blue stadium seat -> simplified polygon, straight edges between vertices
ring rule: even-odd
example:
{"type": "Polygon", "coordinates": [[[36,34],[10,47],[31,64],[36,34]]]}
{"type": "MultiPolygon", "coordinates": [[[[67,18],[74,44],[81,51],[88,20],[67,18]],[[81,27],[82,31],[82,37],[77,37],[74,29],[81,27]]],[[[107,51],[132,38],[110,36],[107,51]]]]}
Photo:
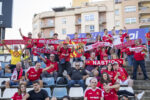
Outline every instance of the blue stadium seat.
{"type": "Polygon", "coordinates": [[[51,95],[51,89],[49,88],[41,88],[47,91],[49,97],[53,97],[51,95]]]}
{"type": "Polygon", "coordinates": [[[8,62],[1,62],[1,65],[2,69],[5,69],[5,66],[9,64],[8,62]]]}
{"type": "Polygon", "coordinates": [[[46,83],[47,86],[54,86],[55,85],[54,78],[55,77],[50,77],[48,78],[42,78],[43,82],[46,83]]]}
{"type": "Polygon", "coordinates": [[[56,87],[55,89],[54,87],[53,93],[53,97],[60,98],[61,98],[67,95],[67,89],[65,87],[61,88],[62,87],[56,87]]]}
{"type": "Polygon", "coordinates": [[[11,77],[12,75],[12,73],[5,73],[5,75],[3,76],[7,77],[11,77]]]}

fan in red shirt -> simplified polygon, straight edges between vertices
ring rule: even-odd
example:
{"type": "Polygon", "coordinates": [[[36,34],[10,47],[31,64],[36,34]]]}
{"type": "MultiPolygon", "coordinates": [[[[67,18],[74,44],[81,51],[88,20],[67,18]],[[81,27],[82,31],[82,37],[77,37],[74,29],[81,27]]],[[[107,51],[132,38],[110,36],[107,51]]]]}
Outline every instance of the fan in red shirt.
{"type": "MultiPolygon", "coordinates": [[[[133,69],[133,54],[135,54],[131,51],[127,50],[128,51],[125,51],[127,55],[128,62],[128,66],[132,67],[132,71],[133,69]]],[[[127,34],[126,39],[127,42],[130,41],[129,34],[128,36],[127,34]]],[[[136,46],[134,45],[130,46],[132,47],[136,46]]]]}
{"type": "Polygon", "coordinates": [[[107,48],[106,50],[103,46],[100,52],[100,60],[104,60],[104,57],[107,56],[108,56],[107,53],[107,48]]]}
{"type": "Polygon", "coordinates": [[[97,87],[100,87],[104,92],[104,100],[118,100],[117,91],[119,90],[120,86],[118,83],[117,84],[115,80],[111,80],[109,76],[105,71],[101,76],[101,79],[99,83],[98,81],[97,87]]]}
{"type": "Polygon", "coordinates": [[[44,62],[46,64],[46,68],[47,67],[51,66],[49,65],[53,66],[55,67],[53,67],[45,72],[44,72],[42,76],[45,77],[51,77],[52,76],[56,79],[57,78],[58,64],[55,60],[55,55],[54,54],[50,54],[50,59],[47,59],[40,56],[40,57],[44,62]]]}
{"type": "Polygon", "coordinates": [[[27,45],[26,43],[26,48],[29,49],[31,57],[32,62],[33,60],[33,56],[32,51],[33,43],[31,43],[32,39],[32,33],[30,32],[28,33],[28,37],[27,37],[22,34],[21,27],[19,30],[20,34],[23,39],[23,40],[27,41],[28,40],[27,44],[28,43],[27,45]]]}
{"type": "MultiPolygon", "coordinates": [[[[53,39],[56,40],[58,40],[58,33],[54,33],[53,35],[53,39]]],[[[55,50],[57,50],[57,48],[59,44],[53,44],[55,50]]]]}
{"type": "Polygon", "coordinates": [[[97,85],[97,79],[96,78],[92,78],[90,81],[90,86],[92,87],[88,87],[85,91],[84,100],[104,100],[103,96],[103,92],[100,88],[96,87],[97,85]]]}
{"type": "Polygon", "coordinates": [[[137,69],[139,65],[140,65],[140,66],[142,70],[144,75],[144,79],[147,80],[149,80],[149,78],[148,78],[145,66],[145,52],[147,52],[146,48],[142,45],[141,45],[139,40],[135,40],[135,47],[133,48],[129,48],[129,50],[134,52],[134,62],[133,66],[134,64],[133,75],[133,79],[136,80],[137,69]]]}
{"type": "Polygon", "coordinates": [[[107,42],[112,43],[113,38],[112,37],[109,33],[108,35],[108,30],[106,29],[104,29],[104,34],[102,38],[104,42],[107,42]]]}
{"type": "Polygon", "coordinates": [[[67,70],[68,73],[71,67],[70,60],[70,55],[72,51],[68,46],[68,44],[69,43],[65,42],[63,44],[63,48],[62,46],[59,50],[60,66],[59,69],[59,76],[62,76],[63,71],[66,70],[67,70]]]}
{"type": "Polygon", "coordinates": [[[133,81],[134,80],[130,79],[130,75],[128,78],[128,73],[127,72],[123,67],[119,67],[119,66],[118,62],[114,62],[113,65],[113,67],[115,75],[115,80],[119,79],[120,81],[120,85],[127,85],[131,87],[133,86],[133,81]]]}
{"type": "MultiPolygon", "coordinates": [[[[20,34],[23,39],[23,40],[27,40],[32,39],[32,33],[30,32],[28,33],[28,37],[27,37],[22,34],[21,27],[19,30],[20,34]]],[[[31,43],[29,43],[26,48],[29,49],[33,47],[33,44],[31,43]]]]}
{"type": "Polygon", "coordinates": [[[103,70],[101,70],[101,73],[105,72],[108,73],[111,80],[114,79],[115,75],[114,71],[113,70],[112,64],[110,63],[108,63],[107,66],[107,68],[103,70]]]}
{"type": "Polygon", "coordinates": [[[15,93],[12,98],[14,100],[22,100],[24,98],[22,97],[26,95],[26,88],[25,84],[21,83],[18,88],[18,92],[15,93]]]}
{"type": "Polygon", "coordinates": [[[44,72],[54,67],[55,66],[51,65],[50,66],[43,69],[44,68],[39,68],[41,67],[41,63],[39,62],[38,61],[34,67],[30,67],[27,71],[25,75],[27,82],[28,80],[28,85],[31,85],[33,81],[39,81],[41,87],[43,87],[43,83],[41,79],[40,81],[40,75],[44,72]]]}

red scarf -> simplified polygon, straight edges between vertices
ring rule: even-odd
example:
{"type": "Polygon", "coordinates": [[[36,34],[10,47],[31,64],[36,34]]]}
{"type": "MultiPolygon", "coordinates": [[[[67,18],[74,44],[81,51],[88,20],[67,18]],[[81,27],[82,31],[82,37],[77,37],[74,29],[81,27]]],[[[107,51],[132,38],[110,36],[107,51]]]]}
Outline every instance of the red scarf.
{"type": "Polygon", "coordinates": [[[52,51],[48,49],[44,48],[33,48],[32,51],[34,55],[36,52],[43,53],[53,54],[57,54],[57,51],[52,51]]]}
{"type": "Polygon", "coordinates": [[[118,62],[118,64],[123,64],[123,60],[121,59],[115,59],[111,60],[93,60],[95,61],[90,60],[86,60],[86,65],[108,65],[106,64],[110,63],[118,62]]]}
{"type": "Polygon", "coordinates": [[[100,47],[107,47],[107,46],[111,47],[113,45],[111,43],[107,42],[97,42],[91,45],[85,46],[84,50],[87,51],[100,47]]]}

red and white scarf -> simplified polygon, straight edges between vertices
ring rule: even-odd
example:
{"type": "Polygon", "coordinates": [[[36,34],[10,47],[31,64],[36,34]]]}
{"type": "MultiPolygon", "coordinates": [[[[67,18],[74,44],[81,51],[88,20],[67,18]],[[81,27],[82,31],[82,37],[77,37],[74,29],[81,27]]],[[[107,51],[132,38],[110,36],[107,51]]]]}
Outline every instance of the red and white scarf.
{"type": "Polygon", "coordinates": [[[18,77],[18,73],[16,68],[15,68],[12,74],[11,79],[12,80],[17,80],[17,77],[19,81],[19,79],[21,79],[23,73],[23,69],[21,68],[19,73],[19,77],[18,77]]]}
{"type": "Polygon", "coordinates": [[[111,47],[113,45],[111,43],[107,42],[97,42],[91,45],[85,46],[84,51],[88,51],[99,47],[104,47],[108,46],[111,47]]]}
{"type": "Polygon", "coordinates": [[[123,59],[114,59],[112,60],[93,60],[95,61],[90,60],[86,60],[86,65],[108,65],[106,64],[110,63],[118,62],[118,64],[123,64],[123,59]]]}

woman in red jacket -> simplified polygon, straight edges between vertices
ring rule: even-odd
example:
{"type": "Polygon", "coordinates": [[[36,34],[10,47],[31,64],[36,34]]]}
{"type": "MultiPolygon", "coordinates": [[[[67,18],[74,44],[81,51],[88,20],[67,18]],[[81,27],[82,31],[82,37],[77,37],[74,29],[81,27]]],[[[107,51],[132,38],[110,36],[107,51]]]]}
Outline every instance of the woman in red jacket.
{"type": "Polygon", "coordinates": [[[26,85],[24,84],[20,84],[18,88],[18,92],[16,92],[12,98],[14,100],[22,100],[23,99],[23,95],[24,97],[26,93],[26,85]]]}
{"type": "Polygon", "coordinates": [[[98,82],[97,87],[100,87],[104,92],[104,100],[118,100],[117,91],[119,90],[120,86],[117,82],[116,84],[116,81],[113,79],[111,80],[108,74],[109,73],[103,72],[102,77],[101,75],[101,80],[102,81],[98,82]]]}

